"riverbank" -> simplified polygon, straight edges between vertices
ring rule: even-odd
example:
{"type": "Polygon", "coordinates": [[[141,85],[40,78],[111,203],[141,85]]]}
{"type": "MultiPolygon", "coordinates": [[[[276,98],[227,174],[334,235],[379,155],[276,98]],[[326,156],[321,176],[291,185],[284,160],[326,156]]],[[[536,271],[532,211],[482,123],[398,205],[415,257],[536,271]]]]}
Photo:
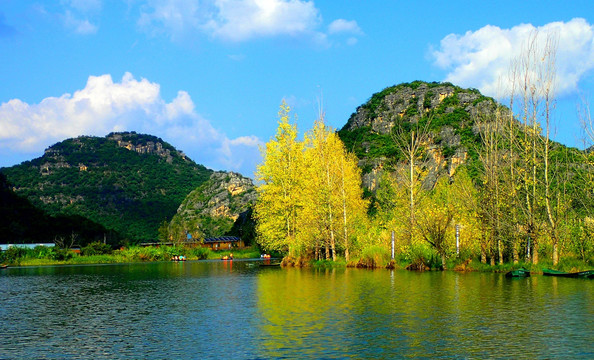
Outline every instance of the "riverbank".
{"type": "Polygon", "coordinates": [[[80,254],[69,250],[39,247],[32,249],[26,249],[14,247],[0,254],[0,264],[5,264],[9,266],[32,266],[65,265],[99,264],[168,261],[175,256],[185,256],[187,260],[213,260],[228,256],[232,253],[234,259],[260,258],[260,249],[253,247],[220,251],[215,251],[207,248],[175,246],[162,246],[158,247],[131,247],[110,251],[106,253],[87,253],[83,247],[80,254]]]}
{"type": "MultiPolygon", "coordinates": [[[[34,266],[133,263],[141,262],[168,261],[175,255],[183,255],[188,260],[216,260],[232,254],[235,259],[241,259],[260,258],[261,251],[256,247],[219,251],[198,247],[168,246],[158,247],[131,247],[115,250],[82,249],[80,254],[69,250],[40,247],[32,249],[12,248],[0,254],[0,264],[5,264],[9,266],[34,266]],[[109,253],[96,253],[104,250],[109,253]]],[[[283,257],[283,266],[329,268],[340,268],[351,267],[375,269],[422,269],[426,271],[433,271],[442,270],[441,265],[435,258],[425,262],[421,265],[405,257],[397,257],[393,260],[383,252],[368,252],[361,257],[347,261],[340,256],[336,261],[283,257]]],[[[520,268],[524,268],[535,274],[542,274],[544,268],[570,272],[586,271],[594,268],[593,264],[575,259],[564,259],[556,266],[546,259],[536,265],[524,262],[520,262],[516,264],[508,263],[497,265],[484,264],[477,260],[455,258],[447,261],[445,270],[451,271],[470,272],[497,272],[501,273],[520,268]]],[[[283,256],[277,253],[278,258],[283,256]]]]}
{"type": "Polygon", "coordinates": [[[478,260],[457,258],[447,260],[445,269],[441,267],[441,260],[433,259],[419,261],[419,259],[412,261],[405,257],[397,257],[393,260],[380,252],[370,253],[347,262],[343,257],[337,257],[336,261],[328,260],[316,260],[299,257],[295,258],[288,256],[284,257],[282,261],[282,266],[294,267],[335,268],[344,268],[348,267],[355,268],[380,269],[404,269],[416,271],[439,271],[476,272],[484,272],[505,273],[516,269],[523,268],[528,270],[534,274],[542,274],[544,269],[553,269],[566,272],[576,272],[594,269],[594,265],[588,262],[575,259],[564,259],[555,267],[550,260],[545,259],[537,264],[525,262],[498,264],[494,265],[482,263],[478,260]]]}

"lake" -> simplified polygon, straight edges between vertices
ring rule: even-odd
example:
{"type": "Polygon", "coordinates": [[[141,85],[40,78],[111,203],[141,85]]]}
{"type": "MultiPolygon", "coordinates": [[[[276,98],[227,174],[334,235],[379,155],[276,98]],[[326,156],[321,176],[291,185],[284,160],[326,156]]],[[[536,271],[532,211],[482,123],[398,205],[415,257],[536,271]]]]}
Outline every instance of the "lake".
{"type": "Polygon", "coordinates": [[[0,270],[0,289],[2,296],[0,311],[0,359],[86,359],[191,358],[265,359],[276,358],[304,359],[365,358],[382,359],[405,358],[429,358],[594,359],[594,281],[588,280],[537,276],[519,279],[505,278],[502,274],[484,273],[429,272],[419,273],[402,270],[322,269],[287,269],[256,266],[260,262],[236,260],[232,262],[213,261],[15,268],[0,270]]]}

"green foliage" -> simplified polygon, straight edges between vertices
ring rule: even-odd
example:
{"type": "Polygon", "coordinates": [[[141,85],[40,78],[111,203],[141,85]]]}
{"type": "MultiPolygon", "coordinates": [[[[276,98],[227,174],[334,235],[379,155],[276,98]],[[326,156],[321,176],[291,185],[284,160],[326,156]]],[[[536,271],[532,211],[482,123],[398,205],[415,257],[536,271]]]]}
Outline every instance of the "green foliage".
{"type": "MultiPolygon", "coordinates": [[[[2,172],[18,190],[18,195],[26,197],[34,206],[43,210],[51,216],[79,216],[102,226],[109,231],[118,233],[134,242],[157,239],[159,223],[173,217],[179,205],[188,193],[207,179],[212,171],[184,157],[171,146],[157,137],[132,133],[111,134],[105,138],[83,137],[63,141],[52,146],[42,157],[8,168],[3,168],[2,172]],[[138,151],[126,149],[123,143],[119,146],[117,140],[119,134],[122,142],[130,142],[130,147],[137,147],[138,151]]],[[[99,239],[89,239],[81,234],[80,238],[88,242],[99,239]]]]}
{"type": "Polygon", "coordinates": [[[359,158],[368,158],[373,159],[381,157],[401,159],[402,155],[392,139],[391,134],[379,134],[374,132],[368,127],[362,127],[351,131],[343,129],[338,132],[339,137],[343,142],[346,149],[353,152],[359,158]]]}
{"type": "Polygon", "coordinates": [[[189,259],[190,258],[195,258],[199,260],[202,260],[207,259],[211,257],[212,251],[208,248],[198,247],[194,247],[187,250],[186,253],[189,259]]]}
{"type": "Polygon", "coordinates": [[[109,254],[113,251],[110,245],[99,242],[93,242],[82,248],[81,249],[81,255],[87,256],[96,255],[100,255],[109,254]]]}
{"type": "Polygon", "coordinates": [[[364,248],[359,259],[357,263],[357,267],[376,268],[383,268],[387,266],[390,262],[391,256],[390,251],[386,247],[377,245],[364,248]]]}

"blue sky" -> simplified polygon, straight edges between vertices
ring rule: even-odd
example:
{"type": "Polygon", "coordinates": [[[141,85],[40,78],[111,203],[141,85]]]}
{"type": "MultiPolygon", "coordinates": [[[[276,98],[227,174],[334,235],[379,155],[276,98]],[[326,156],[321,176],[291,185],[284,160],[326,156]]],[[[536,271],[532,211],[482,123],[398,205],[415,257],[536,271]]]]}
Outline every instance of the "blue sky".
{"type": "Polygon", "coordinates": [[[594,95],[594,1],[388,1],[212,0],[190,1],[168,0],[72,0],[50,1],[0,0],[0,166],[10,166],[42,155],[44,149],[61,140],[82,135],[104,136],[111,131],[135,131],[160,136],[198,162],[216,170],[234,170],[251,177],[260,158],[258,146],[269,140],[276,130],[278,106],[285,98],[297,115],[299,131],[309,130],[322,101],[328,123],[339,130],[353,112],[373,94],[390,85],[416,80],[449,81],[459,86],[476,88],[494,97],[497,79],[506,72],[509,62],[531,30],[555,31],[559,38],[557,54],[557,103],[555,115],[555,137],[566,145],[579,146],[580,128],[576,109],[581,97],[591,100],[594,95]]]}

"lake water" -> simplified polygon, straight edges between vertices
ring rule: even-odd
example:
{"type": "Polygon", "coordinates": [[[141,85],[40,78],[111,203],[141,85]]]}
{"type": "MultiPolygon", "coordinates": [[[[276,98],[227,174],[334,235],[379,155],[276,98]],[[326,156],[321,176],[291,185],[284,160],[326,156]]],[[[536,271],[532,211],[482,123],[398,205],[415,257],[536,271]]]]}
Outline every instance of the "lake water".
{"type": "Polygon", "coordinates": [[[42,358],[46,359],[181,358],[269,359],[274,358],[359,358],[387,359],[402,358],[429,358],[594,359],[594,281],[537,276],[520,279],[507,279],[502,274],[438,272],[415,273],[402,270],[318,269],[286,269],[254,266],[254,262],[236,260],[231,263],[218,261],[20,268],[0,270],[0,290],[2,295],[0,311],[0,359],[42,358]]]}

